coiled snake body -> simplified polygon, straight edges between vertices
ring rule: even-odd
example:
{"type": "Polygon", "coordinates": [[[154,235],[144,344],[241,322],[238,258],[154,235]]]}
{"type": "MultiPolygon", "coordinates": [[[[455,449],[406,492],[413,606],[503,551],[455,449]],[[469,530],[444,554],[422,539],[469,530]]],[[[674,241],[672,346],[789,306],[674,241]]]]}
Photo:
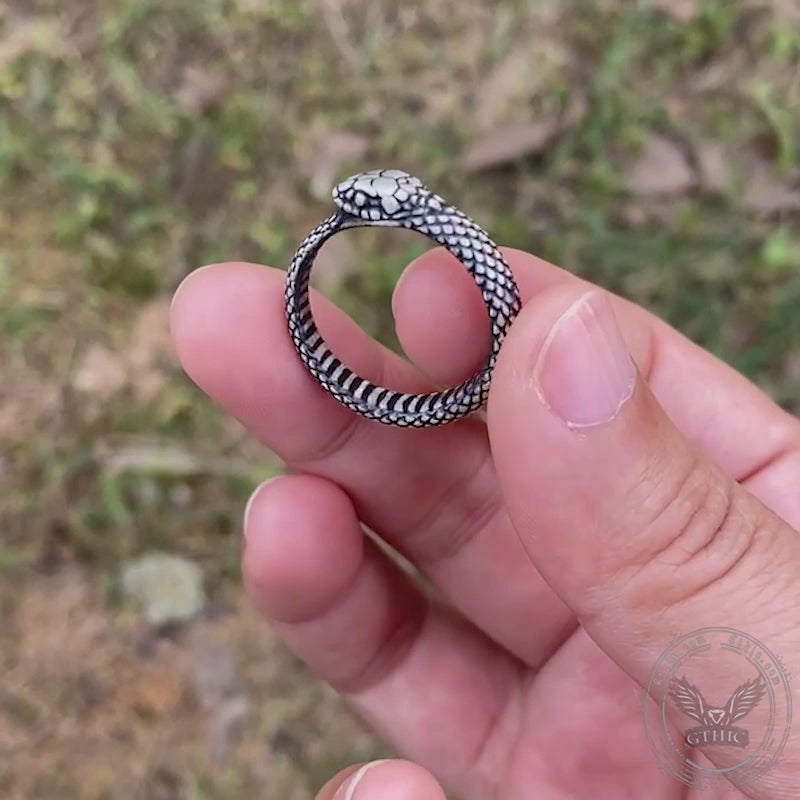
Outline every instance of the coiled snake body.
{"type": "Polygon", "coordinates": [[[285,301],[290,335],[303,363],[324,389],[346,406],[364,416],[389,425],[424,427],[452,422],[479,409],[487,398],[493,369],[503,340],[521,306],[519,293],[510,269],[497,247],[484,230],[458,209],[427,189],[419,179],[399,170],[372,170],[353,176],[334,188],[333,199],[339,210],[319,224],[303,241],[288,268],[285,301]],[[492,340],[490,352],[483,368],[459,386],[427,394],[406,394],[376,385],[357,375],[335,356],[317,329],[310,309],[309,280],[314,258],[324,243],[339,231],[362,226],[400,227],[416,231],[439,243],[463,263],[480,290],[490,318],[492,340]]]}

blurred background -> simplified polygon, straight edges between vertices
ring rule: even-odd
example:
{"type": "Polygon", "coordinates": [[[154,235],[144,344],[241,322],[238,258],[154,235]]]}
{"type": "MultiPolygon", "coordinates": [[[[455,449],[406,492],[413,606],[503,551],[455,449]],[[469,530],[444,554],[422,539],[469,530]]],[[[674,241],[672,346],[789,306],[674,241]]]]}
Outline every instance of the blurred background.
{"type": "MultiPolygon", "coordinates": [[[[307,798],[341,765],[388,752],[351,717],[331,692],[307,675],[248,608],[239,584],[240,515],[251,488],[283,466],[201,396],[179,370],[170,348],[166,317],[171,293],[187,272],[210,261],[242,259],[284,267],[303,235],[331,210],[330,187],[351,173],[380,165],[407,169],[472,215],[501,243],[525,248],[643,304],[759,382],[784,407],[800,412],[800,12],[797,0],[443,0],[426,4],[399,0],[5,0],[0,7],[0,762],[0,797],[45,800],[307,798]]],[[[314,281],[374,335],[394,347],[389,295],[405,264],[429,246],[418,238],[362,230],[332,240],[320,257],[314,281]]]]}

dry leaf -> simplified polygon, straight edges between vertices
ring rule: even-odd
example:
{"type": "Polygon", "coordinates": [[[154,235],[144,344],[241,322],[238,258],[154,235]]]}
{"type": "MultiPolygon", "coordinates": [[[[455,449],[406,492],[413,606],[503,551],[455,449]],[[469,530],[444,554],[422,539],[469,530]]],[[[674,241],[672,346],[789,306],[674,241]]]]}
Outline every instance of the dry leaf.
{"type": "Polygon", "coordinates": [[[575,93],[572,97],[568,106],[563,115],[561,122],[562,128],[562,132],[573,128],[579,125],[587,114],[589,105],[586,96],[581,93],[575,93]]]}
{"type": "Polygon", "coordinates": [[[133,331],[131,344],[127,351],[126,357],[133,368],[143,368],[155,364],[162,358],[171,360],[172,356],[171,339],[169,329],[169,315],[170,301],[166,298],[159,298],[150,302],[139,310],[133,331]]]}
{"type": "Polygon", "coordinates": [[[739,170],[734,170],[735,162],[729,150],[719,143],[709,143],[700,147],[697,152],[701,180],[703,187],[711,191],[722,192],[730,187],[737,171],[743,188],[740,194],[740,202],[743,207],[752,211],[768,214],[796,211],[800,210],[800,187],[794,186],[790,180],[777,177],[768,162],[750,153],[739,159],[739,170]]]}
{"type": "Polygon", "coordinates": [[[621,218],[628,227],[632,229],[640,229],[644,227],[649,223],[651,216],[649,209],[636,200],[631,202],[621,205],[619,211],[621,218]]]}
{"type": "Polygon", "coordinates": [[[222,76],[209,71],[204,65],[189,65],[184,68],[182,82],[175,94],[175,101],[185,111],[192,114],[200,114],[216,106],[223,98],[226,93],[228,86],[227,80],[222,76]]]}
{"type": "Polygon", "coordinates": [[[526,83],[530,81],[531,69],[531,58],[530,47],[520,48],[511,51],[492,69],[480,87],[473,116],[476,129],[482,132],[490,130],[497,126],[507,108],[523,91],[526,83]]]}
{"type": "Polygon", "coordinates": [[[212,134],[206,133],[194,138],[190,138],[183,147],[177,166],[177,195],[194,215],[200,216],[216,206],[224,195],[226,184],[230,178],[220,161],[218,143],[212,134]]]}
{"type": "Polygon", "coordinates": [[[681,22],[685,23],[691,21],[698,15],[701,5],[700,0],[651,0],[651,6],[681,22]]]}
{"type": "Polygon", "coordinates": [[[55,55],[64,52],[64,34],[57,20],[50,18],[33,17],[21,18],[17,21],[10,22],[0,36],[0,68],[1,68],[30,52],[46,53],[50,55],[55,55]]]}
{"type": "Polygon", "coordinates": [[[20,434],[34,426],[42,424],[42,420],[51,420],[60,413],[62,402],[61,388],[56,380],[31,372],[27,375],[19,376],[4,391],[0,391],[0,443],[7,441],[19,441],[20,434]]]}
{"type": "Polygon", "coordinates": [[[101,344],[92,344],[85,352],[72,380],[74,388],[103,402],[108,401],[129,384],[141,402],[146,403],[154,399],[166,384],[167,376],[163,363],[171,359],[171,342],[168,326],[169,300],[162,298],[147,304],[140,311],[127,345],[113,350],[101,344]]]}
{"type": "Polygon", "coordinates": [[[493,131],[479,139],[462,157],[461,166],[466,172],[475,172],[504,165],[541,152],[558,136],[562,129],[561,116],[551,116],[537,121],[509,126],[493,131]]]}
{"type": "Polygon", "coordinates": [[[663,136],[654,134],[649,136],[642,151],[636,161],[631,165],[626,174],[626,182],[630,191],[637,196],[673,196],[682,194],[694,187],[696,183],[696,177],[683,151],[674,142],[663,136]]]}
{"type": "Polygon", "coordinates": [[[732,175],[732,160],[724,145],[717,142],[710,142],[702,145],[698,148],[696,153],[700,174],[700,183],[706,191],[719,192],[726,190],[730,184],[732,175]]]}
{"type": "Polygon", "coordinates": [[[73,385],[78,391],[89,394],[102,401],[106,401],[110,399],[125,386],[127,379],[127,371],[118,354],[99,344],[92,344],[86,352],[77,369],[73,378],[73,385]]]}
{"type": "Polygon", "coordinates": [[[664,107],[672,124],[678,126],[683,124],[690,118],[693,111],[690,101],[684,96],[679,94],[675,94],[668,97],[664,102],[664,107]]]}
{"type": "Polygon", "coordinates": [[[318,128],[311,133],[301,144],[298,156],[298,168],[308,178],[310,191],[314,197],[321,201],[329,200],[331,187],[335,182],[340,170],[347,164],[360,161],[364,158],[370,143],[364,136],[350,132],[318,128]]]}
{"type": "Polygon", "coordinates": [[[477,133],[484,133],[521,121],[519,114],[536,105],[539,100],[547,95],[554,82],[561,81],[574,64],[574,57],[559,34],[559,13],[558,4],[538,3],[535,10],[531,9],[531,13],[537,17],[537,35],[533,38],[522,35],[503,55],[474,86],[470,93],[473,99],[472,123],[477,133]]]}
{"type": "Polygon", "coordinates": [[[148,667],[136,687],[133,699],[134,708],[143,716],[150,718],[160,718],[174,713],[178,708],[185,695],[186,690],[185,677],[166,659],[163,663],[148,667]]]}
{"type": "Polygon", "coordinates": [[[769,214],[800,210],[800,190],[776,177],[774,173],[767,164],[759,161],[752,166],[747,173],[741,200],[743,206],[749,210],[769,214]]]}
{"type": "Polygon", "coordinates": [[[505,165],[526,157],[541,153],[559,136],[579,124],[587,112],[588,104],[585,96],[577,93],[563,112],[553,114],[528,122],[499,126],[479,138],[461,158],[461,167],[468,172],[475,172],[505,165]]]}
{"type": "Polygon", "coordinates": [[[130,343],[123,354],[129,373],[131,384],[139,400],[144,403],[150,402],[160,393],[167,381],[167,374],[163,365],[171,360],[172,349],[168,323],[169,315],[169,301],[165,298],[159,298],[149,303],[140,310],[132,335],[130,343]]]}

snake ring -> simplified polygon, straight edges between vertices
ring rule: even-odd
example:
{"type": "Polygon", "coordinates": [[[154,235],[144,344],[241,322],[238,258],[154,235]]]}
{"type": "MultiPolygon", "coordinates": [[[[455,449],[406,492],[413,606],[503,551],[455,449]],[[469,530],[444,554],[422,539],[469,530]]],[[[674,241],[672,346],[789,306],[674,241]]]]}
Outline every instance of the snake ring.
{"type": "Polygon", "coordinates": [[[325,390],[345,406],[366,417],[387,424],[406,427],[427,427],[453,422],[481,408],[487,399],[493,369],[502,343],[521,306],[518,288],[508,265],[497,247],[484,230],[462,212],[426,188],[419,179],[399,170],[381,169],[354,175],[335,187],[332,197],[338,210],[312,230],[300,245],[288,268],[285,301],[289,332],[297,352],[310,373],[325,390]],[[336,357],[319,332],[312,316],[309,292],[310,273],[316,255],[327,240],[340,231],[365,226],[406,228],[424,235],[446,248],[465,266],[480,290],[489,315],[492,339],[490,352],[483,368],[459,386],[427,394],[400,393],[374,384],[356,374],[336,357]]]}

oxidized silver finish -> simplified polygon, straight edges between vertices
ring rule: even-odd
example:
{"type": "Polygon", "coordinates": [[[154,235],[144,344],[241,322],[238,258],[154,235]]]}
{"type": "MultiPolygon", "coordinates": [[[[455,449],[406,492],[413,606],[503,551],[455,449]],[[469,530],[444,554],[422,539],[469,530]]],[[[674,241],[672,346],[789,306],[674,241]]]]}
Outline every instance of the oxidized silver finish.
{"type": "Polygon", "coordinates": [[[398,170],[372,170],[350,177],[333,189],[333,200],[340,210],[321,223],[303,240],[288,269],[285,297],[289,332],[303,363],[323,388],[344,405],[362,415],[386,424],[408,427],[427,427],[453,422],[479,409],[487,399],[493,369],[502,343],[521,306],[519,292],[509,266],[486,232],[459,210],[426,188],[419,179],[398,170]],[[430,394],[406,394],[378,386],[355,374],[336,357],[321,336],[312,317],[309,294],[310,273],[316,255],[327,240],[340,231],[361,226],[403,227],[419,232],[443,246],[462,262],[481,291],[490,318],[492,339],[490,353],[483,369],[459,386],[430,394]]]}

